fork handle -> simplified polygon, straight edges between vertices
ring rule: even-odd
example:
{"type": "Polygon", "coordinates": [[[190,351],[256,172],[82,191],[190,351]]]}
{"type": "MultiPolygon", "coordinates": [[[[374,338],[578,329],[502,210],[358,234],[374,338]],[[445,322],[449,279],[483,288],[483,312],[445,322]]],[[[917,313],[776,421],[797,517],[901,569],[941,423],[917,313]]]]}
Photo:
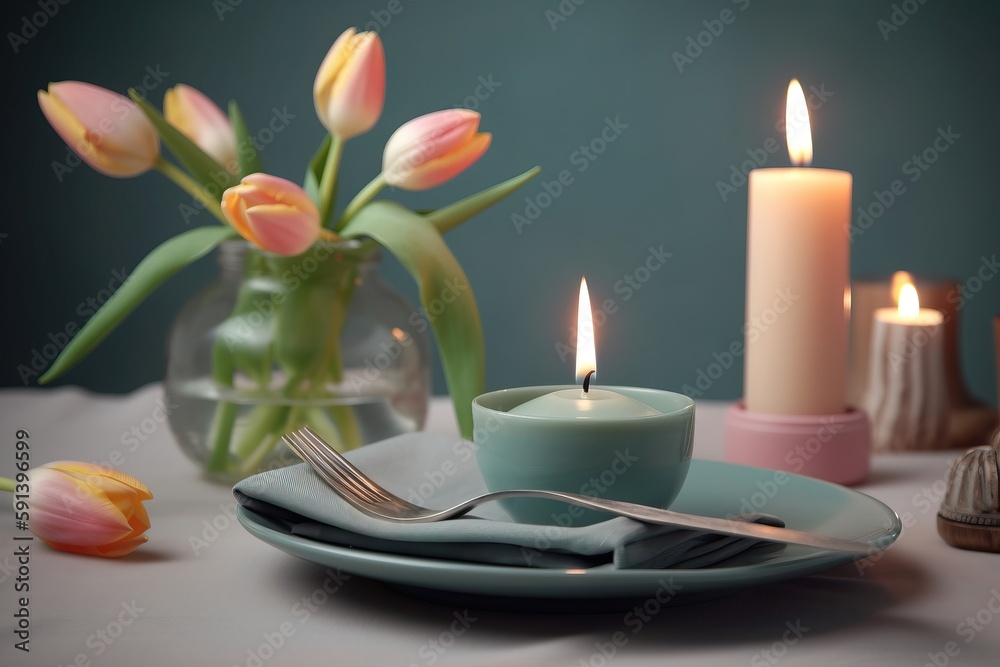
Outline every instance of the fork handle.
{"type": "Polygon", "coordinates": [[[590,509],[627,517],[646,523],[673,526],[774,542],[807,546],[868,556],[876,550],[868,543],[820,535],[797,530],[711,517],[699,516],[617,500],[598,498],[567,492],[540,490],[508,490],[484,494],[443,512],[426,518],[427,521],[441,520],[446,511],[448,517],[458,516],[483,503],[506,498],[534,498],[558,500],[590,509]]]}

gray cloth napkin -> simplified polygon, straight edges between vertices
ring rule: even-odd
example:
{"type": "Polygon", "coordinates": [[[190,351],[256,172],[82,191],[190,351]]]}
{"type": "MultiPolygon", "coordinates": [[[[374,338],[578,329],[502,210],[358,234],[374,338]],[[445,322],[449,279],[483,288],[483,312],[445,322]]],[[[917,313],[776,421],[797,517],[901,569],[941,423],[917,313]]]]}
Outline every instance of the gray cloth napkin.
{"type": "MultiPolygon", "coordinates": [[[[610,563],[617,568],[696,568],[714,565],[764,543],[754,540],[646,524],[620,517],[589,526],[571,527],[530,525],[513,522],[495,501],[476,508],[472,515],[436,523],[398,524],[373,518],[361,513],[337,496],[305,463],[256,475],[237,483],[232,492],[243,506],[277,522],[289,533],[322,542],[380,552],[511,566],[554,568],[587,568],[610,563]]],[[[445,508],[487,491],[476,464],[472,443],[460,439],[413,432],[348,452],[347,457],[385,488],[414,503],[433,508],[445,508]]],[[[783,527],[780,518],[756,513],[738,518],[783,527]]],[[[768,544],[762,551],[771,554],[776,546],[768,544]]]]}

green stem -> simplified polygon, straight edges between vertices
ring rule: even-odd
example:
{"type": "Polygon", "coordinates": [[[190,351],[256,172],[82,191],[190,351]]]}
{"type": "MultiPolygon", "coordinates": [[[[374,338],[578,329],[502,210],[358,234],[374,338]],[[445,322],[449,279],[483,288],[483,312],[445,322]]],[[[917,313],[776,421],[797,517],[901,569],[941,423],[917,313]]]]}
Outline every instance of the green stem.
{"type": "Polygon", "coordinates": [[[244,461],[258,446],[263,439],[277,431],[286,418],[288,406],[278,405],[266,405],[257,407],[247,419],[245,429],[240,440],[235,447],[235,454],[240,461],[244,461]]]}
{"type": "MultiPolygon", "coordinates": [[[[258,462],[276,445],[281,435],[289,430],[283,427],[290,421],[289,414],[298,410],[297,406],[282,405],[272,406],[256,409],[265,411],[261,413],[256,411],[248,422],[248,427],[236,447],[236,452],[242,472],[249,470],[258,462]]],[[[298,388],[303,380],[298,375],[291,375],[282,389],[282,395],[288,399],[298,398],[298,388]]]]}
{"type": "Polygon", "coordinates": [[[239,468],[239,472],[242,477],[258,471],[263,460],[277,445],[280,441],[280,435],[275,435],[269,434],[256,449],[250,451],[242,461],[239,468]]]}
{"type": "Polygon", "coordinates": [[[158,170],[182,189],[204,205],[210,212],[224,224],[229,224],[222,213],[219,202],[212,198],[198,183],[176,166],[160,157],[155,165],[158,170]]]}
{"type": "Polygon", "coordinates": [[[336,134],[331,134],[331,142],[320,183],[319,190],[321,206],[320,215],[321,224],[325,227],[331,222],[336,200],[336,185],[343,148],[343,142],[336,134]]]}
{"type": "Polygon", "coordinates": [[[343,364],[341,350],[340,337],[347,318],[347,314],[356,284],[357,270],[351,267],[348,280],[338,284],[334,296],[334,304],[330,308],[332,318],[329,324],[324,349],[324,354],[321,362],[316,365],[316,372],[313,378],[313,382],[322,385],[324,379],[324,373],[336,384],[340,384],[343,380],[343,364]]]}
{"type": "Polygon", "coordinates": [[[0,491],[14,492],[16,485],[15,480],[7,478],[0,477],[0,491]]]}
{"type": "Polygon", "coordinates": [[[207,472],[222,472],[228,469],[231,439],[237,413],[237,405],[230,402],[221,402],[217,405],[213,428],[213,444],[210,458],[205,467],[207,472]]]}
{"type": "Polygon", "coordinates": [[[280,440],[280,436],[293,430],[299,426],[300,414],[302,410],[301,406],[296,405],[289,408],[282,426],[273,434],[269,434],[256,449],[250,451],[241,464],[241,472],[246,474],[256,470],[264,459],[274,448],[280,440]]]}
{"type": "Polygon", "coordinates": [[[334,228],[335,232],[341,230],[347,223],[361,208],[372,200],[387,184],[385,180],[384,176],[381,172],[355,196],[345,209],[342,215],[334,228]]]}
{"type": "Polygon", "coordinates": [[[341,442],[341,435],[340,430],[336,424],[332,421],[330,416],[322,407],[307,407],[305,413],[304,420],[320,437],[333,446],[338,451],[346,451],[341,442]]]}
{"type": "Polygon", "coordinates": [[[337,451],[346,451],[358,448],[362,443],[362,439],[361,432],[353,406],[349,405],[335,405],[328,408],[330,416],[337,429],[342,447],[337,451]]]}
{"type": "MultiPolygon", "coordinates": [[[[237,414],[237,407],[234,403],[227,401],[220,401],[216,407],[212,428],[212,447],[210,457],[205,466],[206,472],[222,472],[228,469],[231,440],[237,414]]],[[[215,384],[223,390],[232,390],[235,370],[233,363],[232,352],[223,338],[216,338],[212,350],[212,373],[215,384]]]]}

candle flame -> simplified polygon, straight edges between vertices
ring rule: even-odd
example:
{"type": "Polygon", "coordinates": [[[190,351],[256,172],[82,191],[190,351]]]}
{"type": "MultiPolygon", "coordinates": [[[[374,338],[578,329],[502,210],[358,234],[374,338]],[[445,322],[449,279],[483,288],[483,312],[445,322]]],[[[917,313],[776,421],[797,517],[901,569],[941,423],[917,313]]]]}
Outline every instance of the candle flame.
{"type": "Polygon", "coordinates": [[[905,271],[898,271],[893,274],[891,282],[891,291],[893,302],[898,305],[900,301],[900,293],[904,285],[909,284],[914,284],[914,280],[911,274],[905,271]]]}
{"type": "Polygon", "coordinates": [[[786,138],[788,150],[791,161],[794,165],[807,165],[811,163],[813,154],[811,132],[808,109],[801,84],[794,78],[789,84],[786,101],[786,138]]]}
{"type": "Polygon", "coordinates": [[[589,372],[596,371],[596,356],[593,317],[588,288],[585,278],[582,278],[580,288],[578,310],[576,359],[576,383],[582,383],[589,372]]]}
{"type": "Polygon", "coordinates": [[[901,317],[914,318],[918,316],[920,310],[918,293],[912,283],[906,283],[900,288],[898,307],[898,313],[901,317]]]}

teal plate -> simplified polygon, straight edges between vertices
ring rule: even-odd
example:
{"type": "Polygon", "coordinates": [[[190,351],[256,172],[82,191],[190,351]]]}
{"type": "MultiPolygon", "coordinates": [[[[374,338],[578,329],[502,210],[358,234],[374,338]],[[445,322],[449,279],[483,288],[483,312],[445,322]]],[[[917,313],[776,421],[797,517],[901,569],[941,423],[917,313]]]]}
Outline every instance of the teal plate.
{"type": "MultiPolygon", "coordinates": [[[[287,553],[324,566],[384,582],[413,595],[450,603],[460,602],[483,608],[530,608],[537,611],[548,608],[537,603],[550,601],[550,611],[605,611],[652,597],[674,605],[720,597],[749,587],[812,574],[851,562],[856,557],[845,553],[798,546],[753,549],[716,566],[701,569],[621,570],[608,566],[577,570],[521,568],[396,555],[328,544],[286,533],[274,522],[241,507],[237,518],[251,534],[287,553]],[[597,603],[593,609],[579,605],[588,599],[597,603]]],[[[694,460],[683,489],[670,509],[718,518],[757,510],[780,516],[790,528],[868,543],[873,555],[891,545],[903,528],[896,512],[878,500],[848,488],[802,476],[720,462],[694,460]]]]}

